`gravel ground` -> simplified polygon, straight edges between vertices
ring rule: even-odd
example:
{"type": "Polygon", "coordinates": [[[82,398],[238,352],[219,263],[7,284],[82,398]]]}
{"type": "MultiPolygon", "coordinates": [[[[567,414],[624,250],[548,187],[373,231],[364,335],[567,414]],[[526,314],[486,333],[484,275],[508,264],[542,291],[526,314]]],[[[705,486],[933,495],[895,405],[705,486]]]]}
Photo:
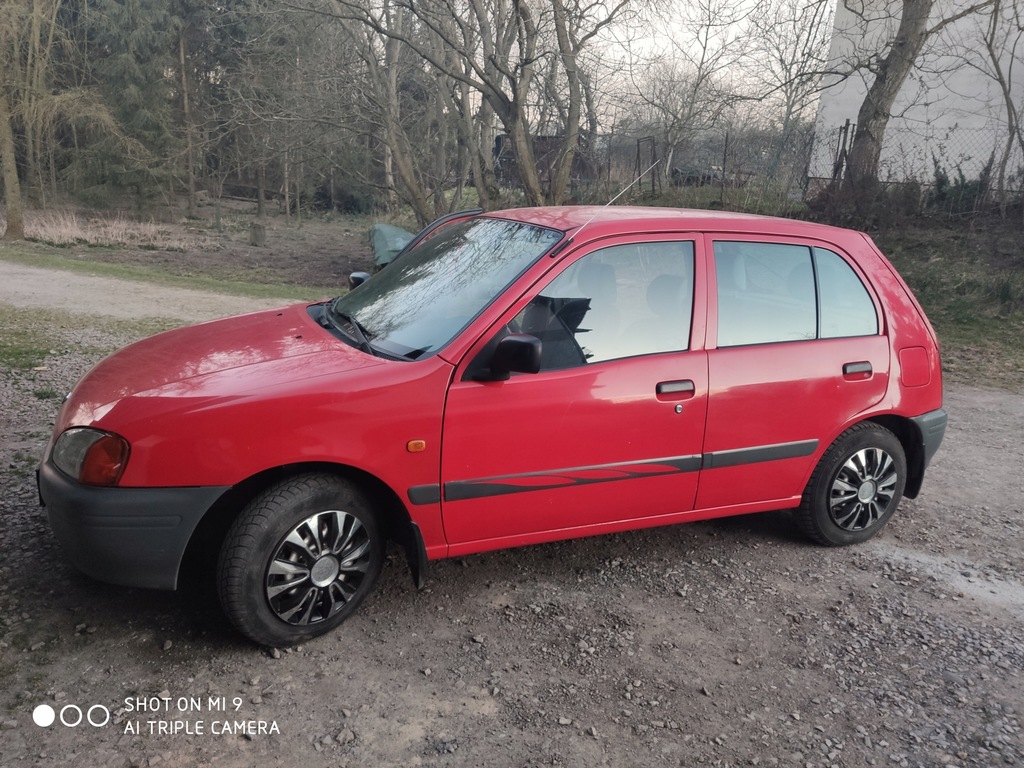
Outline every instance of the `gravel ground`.
{"type": "MultiPolygon", "coordinates": [[[[232,633],[208,589],[163,593],[111,587],[87,579],[67,564],[37,503],[33,474],[59,401],[44,393],[66,391],[101,353],[132,339],[101,322],[112,295],[134,294],[137,285],[108,283],[89,288],[76,276],[73,305],[79,321],[61,329],[42,371],[0,372],[0,766],[290,766],[301,760],[329,766],[747,766],[991,766],[1024,764],[1024,554],[1023,395],[958,385],[947,393],[950,427],[919,499],[905,502],[884,533],[864,546],[837,550],[818,548],[800,539],[787,512],[779,512],[518,549],[432,563],[426,590],[413,589],[401,552],[391,551],[378,591],[338,632],[296,648],[263,651],[232,633]],[[32,722],[38,706],[47,705],[59,719],[48,727],[32,722]]],[[[225,305],[197,309],[177,290],[163,289],[150,311],[182,320],[202,320],[225,305]]],[[[12,304],[13,279],[0,261],[0,304],[12,304]]]]}

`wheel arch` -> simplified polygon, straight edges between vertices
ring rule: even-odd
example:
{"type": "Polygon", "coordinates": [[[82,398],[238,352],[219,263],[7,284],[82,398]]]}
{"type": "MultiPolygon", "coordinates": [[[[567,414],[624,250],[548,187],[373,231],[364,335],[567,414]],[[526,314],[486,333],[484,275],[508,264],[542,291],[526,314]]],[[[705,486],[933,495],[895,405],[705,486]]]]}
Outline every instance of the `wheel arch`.
{"type": "Polygon", "coordinates": [[[901,443],[905,454],[908,473],[903,496],[912,499],[916,498],[922,486],[925,468],[925,453],[921,434],[919,429],[909,418],[893,414],[885,414],[871,417],[867,421],[875,423],[893,433],[901,443]]]}
{"type": "Polygon", "coordinates": [[[190,538],[179,569],[179,584],[183,578],[207,582],[208,570],[215,570],[219,549],[230,527],[247,503],[268,487],[287,478],[312,473],[330,473],[351,482],[363,492],[380,513],[379,521],[386,537],[403,546],[416,588],[422,588],[426,576],[427,558],[422,535],[399,496],[385,483],[370,473],[350,466],[323,462],[309,462],[285,465],[265,470],[238,483],[225,492],[206,512],[190,538]]]}

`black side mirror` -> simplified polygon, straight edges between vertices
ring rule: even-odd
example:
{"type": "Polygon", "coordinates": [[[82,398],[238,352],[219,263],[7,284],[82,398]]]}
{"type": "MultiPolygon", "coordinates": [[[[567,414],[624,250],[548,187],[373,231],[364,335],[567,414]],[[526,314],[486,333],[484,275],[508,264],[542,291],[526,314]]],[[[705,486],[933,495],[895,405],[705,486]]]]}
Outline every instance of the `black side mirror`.
{"type": "Polygon", "coordinates": [[[495,349],[490,362],[490,373],[486,380],[498,381],[507,380],[512,372],[531,373],[536,373],[540,372],[542,344],[541,340],[532,335],[520,333],[512,333],[501,339],[495,349]]]}
{"type": "Polygon", "coordinates": [[[369,273],[362,271],[357,271],[349,274],[349,290],[353,289],[370,279],[371,275],[369,273]]]}

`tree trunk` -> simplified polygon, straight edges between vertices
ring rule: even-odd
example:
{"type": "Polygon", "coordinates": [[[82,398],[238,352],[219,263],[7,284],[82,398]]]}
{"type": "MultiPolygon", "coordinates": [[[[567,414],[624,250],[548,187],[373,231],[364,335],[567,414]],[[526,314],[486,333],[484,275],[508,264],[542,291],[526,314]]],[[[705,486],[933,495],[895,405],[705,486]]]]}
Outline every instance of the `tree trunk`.
{"type": "MultiPolygon", "coordinates": [[[[672,178],[671,171],[674,161],[674,156],[676,148],[674,143],[668,143],[666,146],[666,152],[664,160],[664,166],[662,170],[662,174],[669,184],[671,184],[672,178]]],[[[637,170],[642,171],[642,169],[637,170]]]]}
{"type": "MultiPolygon", "coordinates": [[[[381,73],[379,67],[374,65],[372,55],[364,59],[370,68],[370,72],[383,92],[385,100],[383,115],[386,145],[390,148],[391,166],[394,177],[404,187],[406,200],[411,204],[419,224],[423,227],[435,218],[413,160],[413,150],[401,121],[402,110],[399,96],[398,75],[401,47],[401,42],[394,38],[388,38],[385,43],[385,73],[381,73]]],[[[404,34],[406,21],[404,8],[396,8],[392,23],[397,34],[404,34]]]]}
{"type": "Polygon", "coordinates": [[[24,239],[24,224],[20,182],[19,182],[10,110],[6,95],[0,90],[0,156],[2,160],[7,227],[0,240],[11,241],[24,239]]]}
{"type": "Polygon", "coordinates": [[[257,218],[261,219],[265,218],[265,203],[266,181],[266,169],[264,163],[260,162],[257,171],[257,218]]]}
{"type": "Polygon", "coordinates": [[[302,202],[301,193],[301,184],[304,172],[304,163],[300,160],[298,167],[295,180],[295,193],[294,197],[295,201],[296,219],[296,224],[301,225],[302,221],[301,206],[302,202]]]}
{"type": "Polygon", "coordinates": [[[190,218],[195,215],[196,203],[195,154],[193,138],[193,118],[191,110],[186,64],[185,34],[183,29],[179,34],[179,59],[181,70],[181,80],[186,141],[187,187],[188,196],[187,203],[187,214],[190,218]]]}
{"type": "Polygon", "coordinates": [[[445,79],[443,74],[436,75],[437,87],[434,97],[434,121],[437,127],[437,134],[434,141],[433,164],[433,180],[432,189],[434,216],[438,217],[448,212],[448,208],[445,198],[445,184],[447,180],[448,142],[448,123],[445,110],[444,95],[447,91],[445,79]]]}
{"type": "Polygon", "coordinates": [[[530,134],[523,117],[515,120],[509,125],[512,142],[515,150],[517,166],[527,206],[543,206],[545,202],[545,197],[538,172],[530,134]]]}
{"type": "Polygon", "coordinates": [[[420,225],[424,226],[433,220],[432,210],[427,201],[427,195],[418,181],[415,168],[406,147],[400,140],[401,126],[395,116],[389,113],[386,117],[387,143],[396,149],[392,154],[394,166],[398,176],[406,190],[408,201],[412,207],[420,225]]]}
{"type": "Polygon", "coordinates": [[[397,208],[398,200],[395,184],[395,176],[393,166],[393,155],[391,147],[389,143],[385,143],[383,147],[383,165],[384,185],[386,193],[386,207],[389,212],[393,211],[397,208]]]}
{"type": "MultiPolygon", "coordinates": [[[[475,123],[478,131],[478,139],[475,144],[478,161],[480,165],[480,175],[476,180],[476,184],[484,189],[484,194],[480,196],[481,206],[488,210],[500,199],[501,191],[495,170],[494,146],[495,138],[493,123],[494,110],[488,102],[482,101],[480,105],[475,123]]],[[[467,116],[467,120],[473,125],[472,116],[467,116]]],[[[464,97],[464,103],[469,104],[468,97],[464,97]]]]}
{"type": "Polygon", "coordinates": [[[476,191],[479,206],[485,210],[491,210],[491,197],[484,171],[483,152],[489,148],[482,146],[481,141],[476,140],[475,131],[470,104],[470,97],[469,88],[464,82],[459,85],[460,95],[460,108],[459,133],[467,151],[471,174],[476,191]]]}
{"type": "Polygon", "coordinates": [[[844,191],[852,195],[859,208],[865,201],[864,196],[871,197],[877,185],[880,157],[885,133],[896,98],[912,69],[929,35],[928,21],[935,0],[903,0],[899,27],[887,54],[878,62],[876,76],[867,93],[858,112],[857,127],[848,155],[844,191]]]}
{"type": "Polygon", "coordinates": [[[25,67],[21,85],[23,109],[22,108],[25,175],[24,184],[26,195],[29,201],[39,204],[41,200],[41,191],[42,175],[39,169],[39,154],[40,126],[35,107],[38,99],[44,92],[39,88],[43,65],[41,42],[43,9],[39,0],[33,0],[31,4],[30,35],[25,48],[25,67]]]}
{"type": "Polygon", "coordinates": [[[582,105],[582,93],[576,52],[570,40],[565,9],[561,0],[553,0],[555,26],[562,63],[568,83],[569,97],[564,128],[564,139],[561,151],[551,174],[549,196],[550,204],[559,205],[565,201],[570,179],[573,162],[578,147],[579,127],[582,105]]]}
{"type": "Polygon", "coordinates": [[[290,166],[288,154],[286,151],[282,159],[283,175],[283,189],[285,213],[286,221],[290,222],[291,218],[290,166]]]}
{"type": "MultiPolygon", "coordinates": [[[[1009,76],[1012,72],[1012,66],[1009,73],[1003,67],[1001,57],[1007,47],[1015,53],[1024,31],[1024,27],[1020,26],[1019,18],[1013,20],[1018,22],[1015,26],[1008,19],[1007,24],[1017,37],[1012,43],[1006,38],[1000,40],[999,35],[1003,9],[1001,0],[995,1],[984,39],[986,50],[992,70],[991,74],[999,88],[1003,99],[1007,123],[1007,135],[997,167],[997,184],[1000,215],[1006,219],[1009,203],[1009,191],[1007,187],[1007,175],[1009,164],[1016,145],[1021,137],[1019,108],[1014,100],[1009,76]]],[[[1014,7],[1014,17],[1018,14],[1018,10],[1014,7]]]]}

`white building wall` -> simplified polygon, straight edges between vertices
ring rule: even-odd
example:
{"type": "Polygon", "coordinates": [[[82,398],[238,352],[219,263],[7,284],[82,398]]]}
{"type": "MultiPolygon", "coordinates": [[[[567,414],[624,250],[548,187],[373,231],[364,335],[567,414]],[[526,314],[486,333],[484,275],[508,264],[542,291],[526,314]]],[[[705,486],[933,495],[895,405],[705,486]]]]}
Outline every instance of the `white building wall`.
{"type": "MultiPolygon", "coordinates": [[[[879,176],[882,181],[916,180],[927,183],[934,179],[934,157],[953,180],[959,169],[967,180],[976,179],[994,152],[998,163],[1008,135],[1006,109],[1000,88],[990,74],[981,35],[989,17],[974,15],[955,22],[929,40],[919,61],[899,95],[884,140],[879,176]]],[[[885,50],[898,25],[899,2],[880,0],[838,0],[830,58],[832,67],[843,69],[879,50],[885,50]]],[[[816,134],[808,176],[814,178],[832,178],[840,129],[848,119],[853,125],[873,75],[862,68],[847,77],[831,77],[832,84],[823,89],[816,120],[816,134]]],[[[1013,100],[1019,105],[1024,104],[1024,39],[1016,51],[1004,46],[999,55],[1006,71],[1016,55],[1013,100]]],[[[952,16],[965,5],[965,0],[937,0],[930,24],[952,16]]],[[[1019,171],[1023,160],[1017,150],[1008,170],[1019,171]]],[[[1007,24],[1014,11],[1012,2],[1004,10],[1007,24]]],[[[1020,188],[1019,177],[1011,185],[1020,188]]]]}

